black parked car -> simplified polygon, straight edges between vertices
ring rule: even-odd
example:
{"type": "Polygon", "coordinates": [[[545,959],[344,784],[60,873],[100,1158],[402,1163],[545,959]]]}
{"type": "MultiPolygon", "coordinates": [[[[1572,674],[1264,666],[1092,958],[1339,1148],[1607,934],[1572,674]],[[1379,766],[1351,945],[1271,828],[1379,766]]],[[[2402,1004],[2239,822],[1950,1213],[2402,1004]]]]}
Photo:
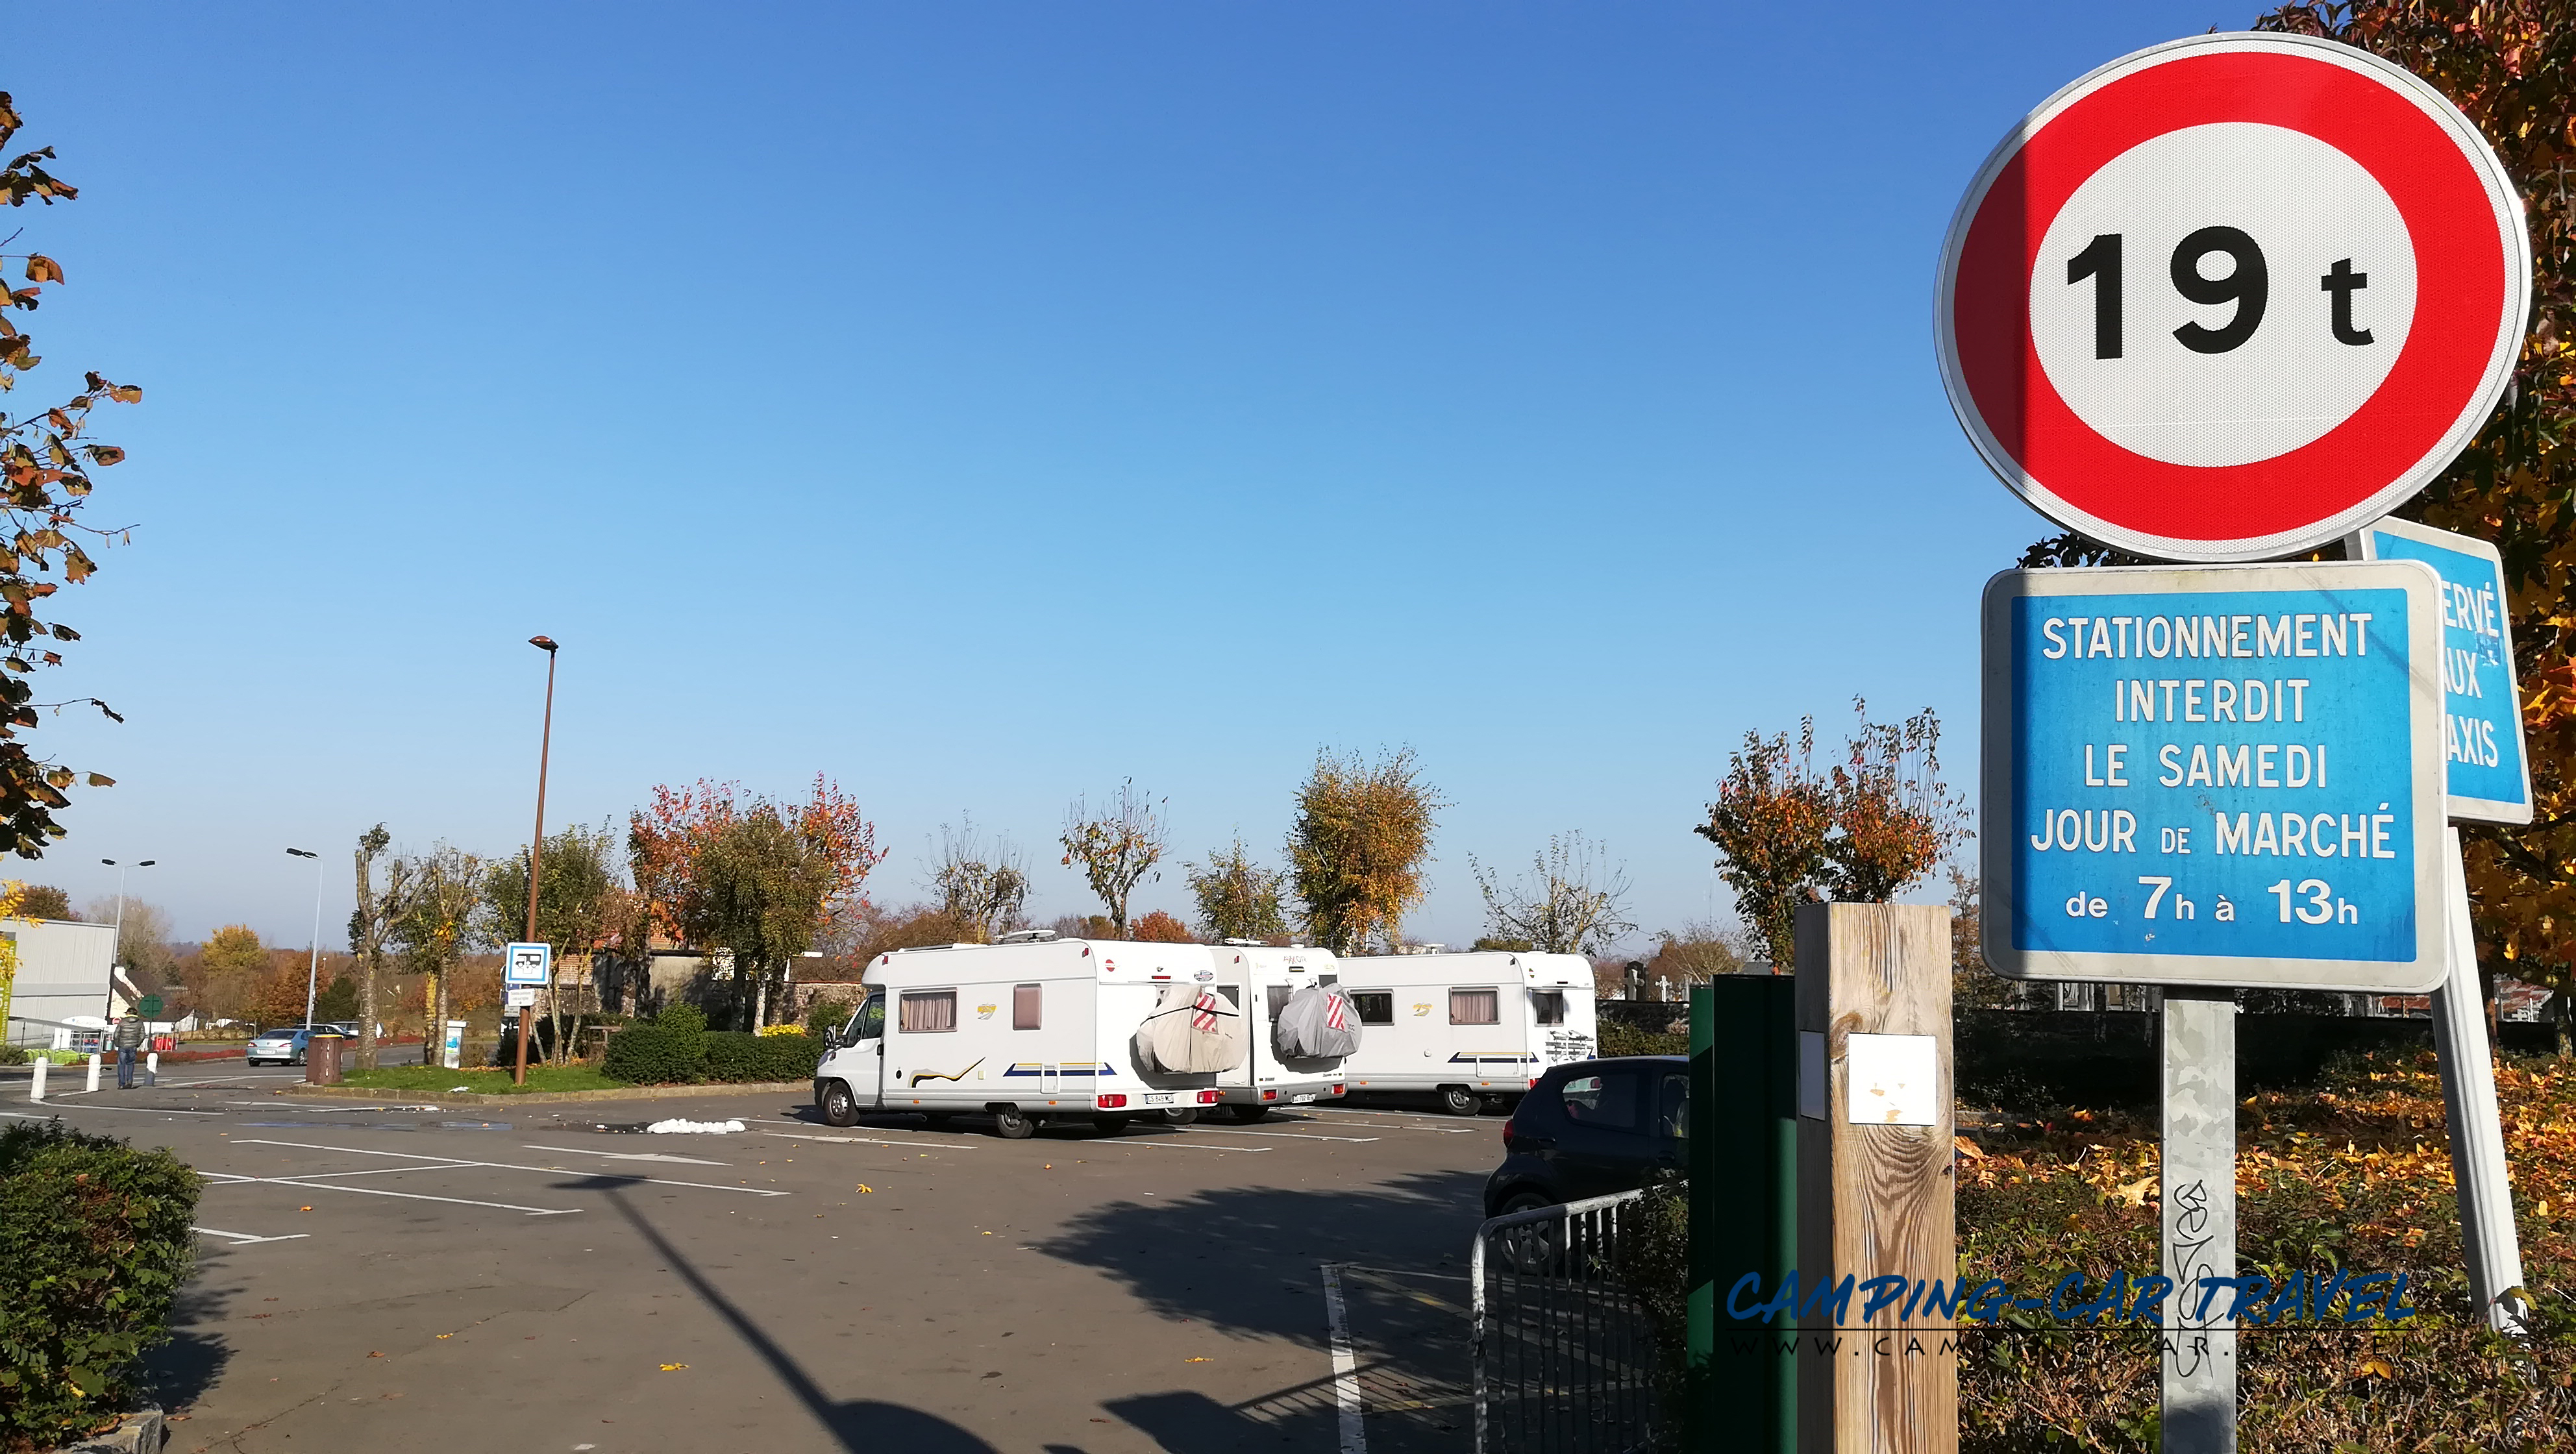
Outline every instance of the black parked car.
{"type": "Polygon", "coordinates": [[[1602,1059],[1557,1066],[1547,1071],[1522,1099],[1503,1130],[1507,1158],[1490,1176],[1483,1195],[1487,1217],[1639,1188],[1657,1169],[1685,1170],[1687,1140],[1687,1058],[1680,1055],[1602,1059]]]}

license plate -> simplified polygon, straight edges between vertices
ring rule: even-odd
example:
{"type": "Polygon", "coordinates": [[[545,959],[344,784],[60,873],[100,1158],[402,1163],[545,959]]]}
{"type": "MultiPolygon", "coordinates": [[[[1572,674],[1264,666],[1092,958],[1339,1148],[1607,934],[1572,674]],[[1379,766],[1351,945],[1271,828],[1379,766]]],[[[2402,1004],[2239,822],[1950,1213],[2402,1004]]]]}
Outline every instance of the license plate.
{"type": "Polygon", "coordinates": [[[1290,1098],[1292,1104],[1305,1104],[1314,1102],[1316,1097],[1313,1093],[1295,1095],[1290,1098]]]}
{"type": "Polygon", "coordinates": [[[1178,1103],[1178,1092],[1147,1092],[1142,1095],[1142,1104],[1149,1106],[1171,1106],[1178,1103]]]}

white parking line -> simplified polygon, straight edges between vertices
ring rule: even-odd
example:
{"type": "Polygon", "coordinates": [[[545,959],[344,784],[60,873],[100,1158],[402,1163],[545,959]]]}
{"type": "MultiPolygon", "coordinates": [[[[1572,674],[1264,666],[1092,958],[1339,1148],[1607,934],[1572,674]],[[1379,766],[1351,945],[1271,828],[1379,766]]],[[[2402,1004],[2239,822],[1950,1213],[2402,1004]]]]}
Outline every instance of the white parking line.
{"type": "MultiPolygon", "coordinates": [[[[1445,1134],[1475,1134],[1482,1128],[1476,1125],[1452,1126],[1402,1123],[1391,1119],[1354,1121],[1315,1116],[1311,1119],[1316,1123],[1374,1127],[1445,1134]]],[[[1352,1111],[1341,1114],[1360,1116],[1367,1116],[1373,1114],[1365,1111],[1352,1111]]],[[[1390,1117],[1402,1113],[1381,1113],[1390,1117]]]]}
{"type": "Polygon", "coordinates": [[[262,1236],[193,1226],[190,1230],[206,1235],[231,1239],[234,1245],[247,1245],[309,1238],[312,1234],[288,1234],[276,1236],[262,1236]]]}
{"type": "Polygon", "coordinates": [[[1348,1326],[1339,1266],[1328,1262],[1320,1267],[1327,1313],[1330,1354],[1338,1416],[1339,1454],[1365,1454],[1366,1446],[1362,1418],[1362,1397],[1348,1326]]]}
{"type": "Polygon", "coordinates": [[[1140,1148],[1169,1149],[1194,1149],[1225,1153],[1239,1152],[1254,1153],[1265,1152],[1277,1149],[1272,1147],[1247,1147],[1228,1145],[1197,1145],[1184,1141],[1148,1140],[1132,1140],[1120,1144],[1140,1148]]]}
{"type": "MultiPolygon", "coordinates": [[[[88,1103],[65,1105],[59,1098],[49,1097],[44,1101],[34,1103],[60,1107],[64,1110],[99,1110],[143,1114],[203,1116],[221,1116],[222,1112],[180,1110],[176,1109],[119,1106],[88,1103]]],[[[47,1117],[28,1113],[0,1112],[4,1114],[29,1119],[50,1119],[47,1117]]]]}
{"type": "Polygon", "coordinates": [[[1364,1137],[1341,1136],[1280,1131],[1258,1131],[1196,1126],[1187,1134],[1196,1135],[1210,1134],[1275,1137],[1357,1143],[1373,1142],[1382,1139],[1374,1136],[1364,1137]]]}
{"type": "Polygon", "coordinates": [[[764,1131],[760,1134],[787,1139],[838,1144],[868,1144],[915,1147],[931,1146],[941,1149],[977,1149],[975,1143],[951,1138],[932,1140],[927,1139],[899,1141],[857,1136],[827,1136],[771,1131],[764,1131]]]}
{"type": "Polygon", "coordinates": [[[586,1148],[548,1146],[523,1143],[525,1149],[593,1156],[620,1161],[643,1161],[724,1167],[732,1164],[689,1157],[657,1153],[626,1153],[586,1148]]]}
{"type": "Polygon", "coordinates": [[[404,1159],[432,1163],[413,1169],[428,1170],[446,1170],[468,1168],[502,1169],[553,1175],[573,1174],[612,1177],[658,1185],[670,1185],[765,1196],[784,1196],[793,1194],[787,1191],[672,1180],[632,1175],[627,1173],[579,1171],[569,1167],[544,1167],[368,1150],[354,1147],[293,1143],[255,1138],[239,1138],[232,1145],[271,1145],[338,1153],[404,1159]]]}
{"type": "Polygon", "coordinates": [[[197,1174],[214,1181],[219,1186],[246,1184],[278,1185],[307,1190],[314,1189],[511,1210],[531,1215],[561,1215],[579,1212],[581,1208],[547,1209],[478,1200],[396,1192],[378,1189],[338,1186],[315,1181],[249,1177],[200,1170],[197,1174]]]}

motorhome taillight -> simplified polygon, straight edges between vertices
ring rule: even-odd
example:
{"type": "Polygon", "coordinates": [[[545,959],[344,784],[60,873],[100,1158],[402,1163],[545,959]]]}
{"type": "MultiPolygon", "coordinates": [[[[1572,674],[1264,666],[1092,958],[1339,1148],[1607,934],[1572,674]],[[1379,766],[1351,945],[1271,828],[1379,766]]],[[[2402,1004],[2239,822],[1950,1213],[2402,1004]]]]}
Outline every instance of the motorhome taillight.
{"type": "Polygon", "coordinates": [[[1096,1099],[1097,1108],[1105,1110],[1123,1108],[1127,1102],[1127,1097],[1123,1094],[1101,1094],[1096,1099]]]}
{"type": "Polygon", "coordinates": [[[1345,1094],[1345,1086],[1339,1083],[1335,1083],[1330,1086],[1329,1093],[1334,1096],[1339,1096],[1345,1094]]]}
{"type": "Polygon", "coordinates": [[[1264,1090],[1261,1098],[1265,1101],[1273,1101],[1277,1099],[1278,1093],[1276,1090],[1264,1090]]]}
{"type": "Polygon", "coordinates": [[[1215,1089],[1199,1090],[1196,1094],[1197,1103],[1203,1105],[1213,1105],[1219,1102],[1221,1093],[1215,1089]]]}

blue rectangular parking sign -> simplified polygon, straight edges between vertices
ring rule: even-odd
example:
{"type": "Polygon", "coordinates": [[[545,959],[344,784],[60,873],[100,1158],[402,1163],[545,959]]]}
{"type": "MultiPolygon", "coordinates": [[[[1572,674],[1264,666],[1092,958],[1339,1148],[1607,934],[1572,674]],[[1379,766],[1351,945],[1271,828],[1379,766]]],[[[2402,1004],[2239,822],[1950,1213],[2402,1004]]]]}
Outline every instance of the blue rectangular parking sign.
{"type": "Polygon", "coordinates": [[[2005,572],[1984,596],[1983,953],[1997,973],[2027,978],[2423,993],[2443,978],[2441,887],[2445,785],[2440,671],[2443,627],[2439,579],[2420,563],[2391,562],[2005,572]]]}
{"type": "Polygon", "coordinates": [[[2356,558],[2372,560],[2417,560],[2431,566],[2442,581],[2444,719],[2443,748],[2449,795],[2448,813],[2452,820],[2528,824],[2533,808],[2500,554],[2490,542],[2401,520],[2383,518],[2355,537],[2356,558]]]}

